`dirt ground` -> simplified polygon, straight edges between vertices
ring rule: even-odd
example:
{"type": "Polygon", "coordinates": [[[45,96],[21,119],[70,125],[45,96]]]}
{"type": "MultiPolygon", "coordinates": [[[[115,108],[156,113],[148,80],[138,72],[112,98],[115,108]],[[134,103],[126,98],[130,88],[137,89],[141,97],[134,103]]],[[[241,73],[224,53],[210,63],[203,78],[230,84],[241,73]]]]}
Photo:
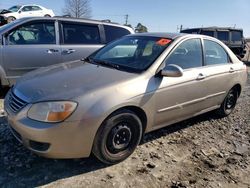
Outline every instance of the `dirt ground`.
{"type": "Polygon", "coordinates": [[[213,113],[208,113],[159,130],[149,134],[145,135],[143,140],[132,156],[125,161],[119,164],[111,166],[107,166],[100,163],[93,156],[87,159],[67,160],[57,160],[47,159],[34,155],[17,142],[10,133],[7,127],[7,123],[5,117],[0,117],[0,187],[32,187],[36,186],[49,187],[136,187],[147,187],[151,188],[156,187],[170,187],[174,188],[181,187],[243,187],[250,188],[250,66],[249,69],[249,75],[248,82],[242,93],[235,111],[227,118],[218,119],[213,113]]]}

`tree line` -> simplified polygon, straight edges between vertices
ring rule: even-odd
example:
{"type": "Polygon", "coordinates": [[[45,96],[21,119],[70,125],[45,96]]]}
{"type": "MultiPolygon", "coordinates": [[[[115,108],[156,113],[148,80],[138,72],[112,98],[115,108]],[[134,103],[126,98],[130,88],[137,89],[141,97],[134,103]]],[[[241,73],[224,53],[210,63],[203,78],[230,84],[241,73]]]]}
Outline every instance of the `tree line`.
{"type": "MultiPolygon", "coordinates": [[[[90,3],[91,0],[65,0],[65,6],[63,10],[63,12],[66,16],[78,18],[91,18],[91,15],[92,11],[90,3]]],[[[144,32],[148,32],[148,31],[147,27],[140,23],[138,23],[135,27],[135,32],[141,33],[144,32]]],[[[133,28],[132,25],[128,24],[123,24],[132,28],[133,28]]]]}

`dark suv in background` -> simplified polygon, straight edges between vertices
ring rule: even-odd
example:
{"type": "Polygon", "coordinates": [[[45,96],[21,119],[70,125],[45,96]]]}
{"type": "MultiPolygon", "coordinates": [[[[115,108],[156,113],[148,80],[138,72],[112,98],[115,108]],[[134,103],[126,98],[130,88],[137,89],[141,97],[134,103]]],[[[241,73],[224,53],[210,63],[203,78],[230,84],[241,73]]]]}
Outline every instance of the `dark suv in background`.
{"type": "Polygon", "coordinates": [[[232,28],[228,27],[208,27],[204,28],[194,28],[186,29],[179,31],[182,33],[197,34],[201,34],[211,36],[216,38],[220,40],[224,43],[236,54],[239,59],[243,58],[246,52],[245,49],[245,41],[243,35],[243,30],[241,29],[232,28]]]}
{"type": "Polygon", "coordinates": [[[46,17],[37,17],[35,18],[22,18],[0,27],[0,66],[1,86],[10,86],[14,84],[17,78],[28,72],[38,68],[69,61],[78,60],[86,57],[109,42],[134,32],[131,28],[117,24],[109,22],[84,19],[77,19],[62,17],[44,18],[46,17]]]}

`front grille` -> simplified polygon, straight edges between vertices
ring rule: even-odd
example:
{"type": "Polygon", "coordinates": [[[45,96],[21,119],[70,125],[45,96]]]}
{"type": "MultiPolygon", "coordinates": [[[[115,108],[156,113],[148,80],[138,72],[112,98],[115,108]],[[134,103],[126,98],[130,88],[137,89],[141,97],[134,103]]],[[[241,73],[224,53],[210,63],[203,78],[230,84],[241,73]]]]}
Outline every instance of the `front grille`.
{"type": "Polygon", "coordinates": [[[13,112],[16,113],[18,112],[27,105],[27,102],[21,99],[21,98],[14,94],[15,93],[11,90],[8,96],[8,105],[13,112]]]}

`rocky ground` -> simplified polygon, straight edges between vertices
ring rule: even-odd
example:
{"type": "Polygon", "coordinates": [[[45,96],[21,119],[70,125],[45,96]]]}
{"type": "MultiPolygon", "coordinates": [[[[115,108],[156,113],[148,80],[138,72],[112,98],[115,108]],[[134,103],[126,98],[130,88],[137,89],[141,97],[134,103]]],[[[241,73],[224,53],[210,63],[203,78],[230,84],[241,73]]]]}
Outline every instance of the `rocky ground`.
{"type": "Polygon", "coordinates": [[[163,187],[170,187],[174,188],[181,187],[250,187],[250,80],[249,76],[248,83],[244,89],[234,112],[227,118],[218,119],[213,113],[208,113],[182,122],[154,132],[146,135],[141,144],[130,158],[119,164],[111,166],[105,166],[92,157],[87,159],[69,160],[55,160],[38,157],[27,150],[15,140],[8,129],[5,117],[0,117],[0,187],[32,187],[36,186],[53,187],[163,187]]]}

